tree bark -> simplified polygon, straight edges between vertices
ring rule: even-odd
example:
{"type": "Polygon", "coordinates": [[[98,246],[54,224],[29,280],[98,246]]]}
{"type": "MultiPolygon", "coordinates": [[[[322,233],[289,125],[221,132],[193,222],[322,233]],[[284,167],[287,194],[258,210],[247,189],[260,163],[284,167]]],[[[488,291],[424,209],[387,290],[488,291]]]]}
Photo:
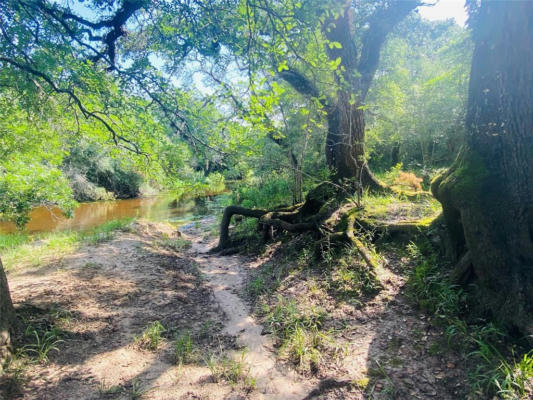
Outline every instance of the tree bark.
{"type": "Polygon", "coordinates": [[[533,3],[528,1],[483,1],[473,20],[473,37],[475,44],[472,64],[467,115],[467,145],[450,169],[435,179],[432,185],[433,194],[441,202],[450,240],[450,253],[456,261],[463,260],[468,252],[481,304],[508,327],[518,328],[529,335],[533,334],[533,67],[533,3]]]}
{"type": "Polygon", "coordinates": [[[225,208],[222,219],[220,229],[219,244],[211,251],[218,251],[229,247],[230,240],[229,233],[229,226],[231,222],[231,218],[235,215],[242,215],[248,217],[259,218],[268,213],[268,211],[259,209],[248,209],[243,207],[237,206],[229,206],[225,208]]]}
{"type": "Polygon", "coordinates": [[[4,361],[11,354],[11,335],[15,319],[15,313],[11,299],[7,279],[0,259],[0,372],[4,361]]]}
{"type": "Polygon", "coordinates": [[[398,23],[421,3],[416,0],[391,1],[385,8],[379,8],[367,22],[369,27],[363,36],[360,55],[354,39],[356,26],[354,18],[354,8],[351,0],[339,0],[339,5],[342,9],[335,19],[327,19],[323,28],[326,38],[331,42],[339,43],[340,46],[325,47],[331,61],[340,60],[339,68],[335,73],[336,90],[335,99],[327,98],[314,84],[301,74],[294,70],[284,71],[279,75],[301,94],[319,98],[327,114],[328,130],[326,138],[326,159],[335,180],[339,181],[347,179],[354,180],[364,187],[380,190],[385,187],[370,172],[365,160],[365,123],[363,106],[370,86],[378,66],[381,48],[387,36],[398,23]]]}

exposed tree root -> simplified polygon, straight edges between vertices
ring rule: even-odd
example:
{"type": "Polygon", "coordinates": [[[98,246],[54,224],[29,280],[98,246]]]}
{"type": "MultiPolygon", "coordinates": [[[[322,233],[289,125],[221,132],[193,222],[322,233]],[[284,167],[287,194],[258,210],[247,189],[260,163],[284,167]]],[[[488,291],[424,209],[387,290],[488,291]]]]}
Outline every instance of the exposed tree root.
{"type": "Polygon", "coordinates": [[[473,268],[471,256],[470,251],[466,251],[464,255],[460,259],[455,266],[451,273],[450,277],[452,281],[457,284],[463,285],[467,283],[471,280],[473,272],[473,268]]]}
{"type": "Polygon", "coordinates": [[[351,242],[357,249],[362,258],[363,258],[369,267],[373,270],[377,270],[379,267],[372,257],[369,250],[365,247],[361,241],[356,237],[354,232],[355,230],[355,225],[356,217],[355,213],[347,215],[347,226],[345,232],[346,235],[351,242]]]}
{"type": "Polygon", "coordinates": [[[240,215],[244,216],[249,217],[259,218],[268,213],[268,210],[256,209],[249,209],[244,207],[236,206],[227,206],[224,211],[221,223],[220,232],[219,242],[218,246],[211,250],[212,252],[216,252],[224,250],[230,247],[229,228],[230,223],[231,219],[234,215],[240,215]]]}
{"type": "Polygon", "coordinates": [[[261,209],[249,209],[237,206],[230,206],[225,209],[221,223],[219,245],[212,250],[213,252],[234,253],[239,248],[232,245],[229,236],[229,227],[232,216],[239,215],[256,218],[263,227],[264,237],[268,238],[270,232],[267,227],[272,227],[293,233],[299,233],[312,231],[319,233],[330,241],[341,241],[351,243],[357,250],[368,266],[373,270],[379,269],[379,265],[373,258],[371,253],[366,247],[361,240],[357,238],[355,232],[356,215],[353,205],[346,205],[339,207],[340,201],[337,197],[337,191],[332,197],[331,188],[319,187],[309,194],[305,203],[270,211],[261,209]],[[341,229],[341,224],[347,227],[341,229]]]}
{"type": "MultiPolygon", "coordinates": [[[[344,188],[324,182],[308,194],[304,203],[288,207],[283,207],[272,210],[252,209],[236,206],[227,207],[224,212],[221,224],[219,243],[211,252],[236,253],[239,247],[232,243],[229,236],[229,226],[233,215],[256,218],[262,228],[264,241],[272,238],[274,231],[285,231],[293,233],[314,232],[319,240],[323,240],[328,243],[339,242],[349,243],[355,247],[362,258],[371,270],[376,271],[381,267],[371,252],[357,236],[356,230],[387,235],[399,233],[411,235],[420,233],[423,228],[427,228],[431,224],[429,220],[399,222],[391,224],[366,218],[357,212],[356,204],[346,202],[347,194],[344,188]]],[[[383,185],[379,187],[386,190],[393,190],[383,185]]]]}

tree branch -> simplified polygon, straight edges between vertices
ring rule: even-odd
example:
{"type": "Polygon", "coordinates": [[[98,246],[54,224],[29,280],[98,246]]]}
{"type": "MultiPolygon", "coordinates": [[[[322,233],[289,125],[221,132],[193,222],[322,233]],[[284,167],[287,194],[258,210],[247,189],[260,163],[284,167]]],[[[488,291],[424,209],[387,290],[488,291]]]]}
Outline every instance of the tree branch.
{"type": "Polygon", "coordinates": [[[363,34],[361,55],[357,67],[357,71],[361,74],[360,93],[360,100],[364,100],[378,66],[381,47],[385,41],[387,36],[399,22],[403,20],[411,11],[423,3],[418,0],[393,0],[387,8],[378,10],[371,18],[369,22],[369,29],[363,34]]]}
{"type": "Polygon", "coordinates": [[[42,72],[35,69],[30,66],[5,57],[0,57],[0,61],[11,65],[20,70],[42,79],[51,87],[53,91],[59,94],[65,94],[75,103],[77,107],[86,118],[93,118],[101,123],[111,134],[115,145],[122,147],[137,154],[148,156],[148,154],[140,150],[137,144],[117,133],[113,127],[105,119],[98,115],[98,112],[88,110],[83,104],[79,97],[70,89],[61,88],[48,76],[42,72]],[[126,143],[126,145],[121,144],[120,142],[126,143]]]}

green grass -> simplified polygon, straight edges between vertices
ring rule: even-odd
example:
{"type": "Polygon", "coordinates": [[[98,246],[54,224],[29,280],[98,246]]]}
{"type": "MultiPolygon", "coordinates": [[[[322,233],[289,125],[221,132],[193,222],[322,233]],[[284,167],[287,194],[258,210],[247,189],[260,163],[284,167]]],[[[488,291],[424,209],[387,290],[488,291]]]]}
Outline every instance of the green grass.
{"type": "MultiPolygon", "coordinates": [[[[381,288],[381,284],[374,270],[369,268],[366,264],[361,262],[358,250],[353,246],[347,246],[341,253],[331,259],[328,266],[329,276],[329,286],[334,292],[336,296],[343,300],[355,300],[364,295],[375,293],[381,288]]],[[[378,258],[377,253],[374,252],[374,256],[378,258]]]]}
{"type": "Polygon", "coordinates": [[[143,386],[138,380],[133,380],[131,384],[131,388],[129,394],[129,398],[132,400],[137,400],[142,398],[143,396],[147,391],[143,386]]]}
{"type": "Polygon", "coordinates": [[[164,326],[158,321],[154,321],[148,325],[140,336],[135,338],[135,342],[139,347],[143,349],[147,349],[153,351],[157,350],[162,339],[162,334],[167,331],[164,326]]]}
{"type": "Polygon", "coordinates": [[[24,233],[20,233],[0,234],[0,250],[5,269],[9,271],[13,269],[27,266],[34,267],[40,266],[45,262],[59,259],[64,256],[70,254],[84,244],[96,245],[113,239],[117,231],[122,230],[126,230],[132,223],[133,219],[127,218],[107,222],[95,228],[85,231],[67,231],[44,233],[31,235],[24,233]]]}
{"type": "Polygon", "coordinates": [[[192,245],[191,241],[181,238],[172,238],[165,234],[160,240],[160,244],[165,247],[169,248],[177,252],[181,252],[185,250],[190,248],[192,245]]]}
{"type": "Polygon", "coordinates": [[[215,382],[219,382],[224,381],[228,383],[233,387],[241,385],[248,390],[253,390],[256,386],[256,379],[250,375],[250,367],[245,361],[245,351],[244,349],[236,359],[225,355],[217,357],[212,355],[205,361],[210,370],[212,377],[215,382]]]}
{"type": "Polygon", "coordinates": [[[468,318],[470,313],[468,306],[472,301],[463,290],[450,282],[445,266],[439,265],[436,254],[428,243],[410,243],[406,251],[417,264],[408,282],[408,294],[424,310],[433,316],[434,321],[444,327],[448,345],[466,356],[469,367],[470,394],[476,398],[489,398],[496,395],[504,399],[533,399],[533,350],[526,352],[522,351],[522,356],[516,357],[512,339],[493,323],[477,319],[468,318]]]}
{"type": "Polygon", "coordinates": [[[109,221],[91,230],[87,231],[81,233],[81,240],[94,245],[104,242],[112,240],[118,230],[127,230],[133,221],[133,218],[126,218],[122,219],[109,221]]]}
{"type": "Polygon", "coordinates": [[[402,197],[397,195],[377,195],[365,193],[362,199],[362,204],[364,208],[364,214],[369,217],[377,219],[390,220],[424,220],[428,219],[432,220],[440,214],[442,210],[441,204],[434,197],[424,197],[414,201],[402,197]]]}
{"type": "Polygon", "coordinates": [[[35,341],[23,347],[23,351],[29,355],[33,355],[37,361],[44,364],[48,363],[49,359],[49,353],[53,351],[59,352],[58,345],[64,341],[60,339],[58,331],[55,329],[47,330],[40,334],[36,329],[32,329],[30,334],[34,337],[35,341]]]}
{"type": "Polygon", "coordinates": [[[331,340],[328,334],[321,330],[322,325],[325,314],[323,310],[312,307],[306,311],[301,310],[295,300],[278,296],[275,305],[271,307],[265,306],[263,312],[265,313],[264,324],[268,331],[277,337],[280,355],[284,356],[296,365],[302,368],[311,368],[317,365],[322,357],[322,352],[331,340]]]}
{"type": "Polygon", "coordinates": [[[182,365],[193,361],[196,351],[196,347],[192,338],[190,332],[185,332],[177,336],[174,342],[175,355],[177,364],[182,365]]]}
{"type": "Polygon", "coordinates": [[[8,360],[4,363],[2,373],[0,376],[0,398],[10,399],[15,398],[22,393],[25,384],[27,383],[28,379],[26,372],[27,367],[30,360],[20,352],[17,352],[8,360]]]}

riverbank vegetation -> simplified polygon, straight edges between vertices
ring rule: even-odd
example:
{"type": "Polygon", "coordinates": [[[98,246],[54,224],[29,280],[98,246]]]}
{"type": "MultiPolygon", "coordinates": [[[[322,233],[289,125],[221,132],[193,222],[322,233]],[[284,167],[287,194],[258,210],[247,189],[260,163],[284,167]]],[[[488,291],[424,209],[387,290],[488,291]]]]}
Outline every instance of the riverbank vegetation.
{"type": "MultiPolygon", "coordinates": [[[[18,233],[0,234],[0,358],[8,360],[13,351],[9,337],[21,328],[4,273],[33,268],[129,234],[138,244],[150,239],[158,263],[167,252],[192,259],[200,243],[217,238],[206,260],[233,260],[230,256],[255,258],[258,267],[245,270],[243,294],[274,345],[277,361],[317,386],[305,399],[339,391],[339,396],[374,399],[421,397],[522,399],[533,396],[533,276],[530,269],[533,258],[533,168],[531,158],[533,59],[530,2],[467,1],[468,26],[459,26],[453,19],[429,21],[421,16],[421,0],[348,1],[236,0],[158,2],[137,0],[76,1],[6,0],[0,10],[0,219],[16,223],[18,233]],[[111,221],[87,231],[54,232],[31,235],[24,230],[35,207],[56,207],[71,217],[80,202],[131,198],[169,192],[175,209],[180,200],[227,193],[223,211],[203,226],[202,237],[189,239],[174,230],[155,237],[130,231],[132,220],[111,221]],[[415,377],[413,371],[432,368],[433,376],[415,377]],[[368,352],[366,360],[357,350],[357,339],[368,352]],[[349,369],[348,360],[366,369],[349,369]]],[[[217,356],[206,359],[214,380],[240,387],[246,396],[262,385],[245,365],[244,358],[227,358],[227,337],[217,356]]],[[[154,352],[175,332],[161,320],[143,320],[143,331],[135,331],[137,347],[154,352]]],[[[30,333],[37,341],[26,349],[44,363],[63,341],[54,330],[30,333]]],[[[179,332],[173,351],[181,366],[193,352],[191,333],[179,332]]],[[[127,388],[143,397],[135,380],[127,388]]]]}

